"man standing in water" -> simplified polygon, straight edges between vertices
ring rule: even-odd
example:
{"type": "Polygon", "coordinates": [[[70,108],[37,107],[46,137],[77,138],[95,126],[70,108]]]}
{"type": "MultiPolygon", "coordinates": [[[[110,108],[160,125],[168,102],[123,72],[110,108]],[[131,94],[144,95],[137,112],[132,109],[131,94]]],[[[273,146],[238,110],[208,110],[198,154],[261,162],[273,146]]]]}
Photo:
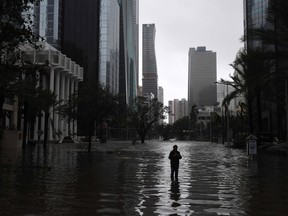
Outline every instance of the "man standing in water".
{"type": "Polygon", "coordinates": [[[170,153],[169,156],[171,167],[171,180],[175,179],[174,178],[174,174],[175,176],[176,181],[178,178],[179,162],[179,161],[182,157],[180,153],[177,149],[179,148],[177,147],[179,146],[175,145],[174,144],[173,149],[170,153]]]}

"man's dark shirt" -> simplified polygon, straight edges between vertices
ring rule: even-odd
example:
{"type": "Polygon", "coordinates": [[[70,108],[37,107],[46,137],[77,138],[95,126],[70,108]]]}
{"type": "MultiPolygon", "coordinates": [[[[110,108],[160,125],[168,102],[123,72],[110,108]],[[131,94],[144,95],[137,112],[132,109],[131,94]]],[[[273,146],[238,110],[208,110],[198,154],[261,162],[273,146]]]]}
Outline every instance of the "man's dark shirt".
{"type": "Polygon", "coordinates": [[[174,150],[170,152],[169,157],[171,165],[171,167],[179,167],[179,161],[182,157],[179,151],[176,151],[174,150]]]}

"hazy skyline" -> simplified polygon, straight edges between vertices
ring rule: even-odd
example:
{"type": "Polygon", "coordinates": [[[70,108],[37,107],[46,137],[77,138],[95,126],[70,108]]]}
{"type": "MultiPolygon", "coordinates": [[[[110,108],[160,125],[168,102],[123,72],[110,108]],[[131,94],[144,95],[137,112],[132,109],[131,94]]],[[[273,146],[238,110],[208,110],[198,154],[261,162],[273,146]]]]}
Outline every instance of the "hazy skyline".
{"type": "Polygon", "coordinates": [[[140,30],[139,32],[140,42],[139,46],[140,50],[139,73],[140,77],[139,84],[142,85],[142,24],[155,23],[156,29],[156,54],[158,74],[158,84],[164,88],[164,104],[168,106],[168,100],[187,98],[188,74],[188,52],[190,47],[206,46],[206,50],[211,50],[217,53],[217,80],[221,78],[228,79],[230,74],[234,72],[232,68],[229,64],[233,62],[238,51],[243,45],[240,40],[244,32],[243,27],[243,0],[148,0],[140,0],[139,9],[139,20],[140,30]]]}

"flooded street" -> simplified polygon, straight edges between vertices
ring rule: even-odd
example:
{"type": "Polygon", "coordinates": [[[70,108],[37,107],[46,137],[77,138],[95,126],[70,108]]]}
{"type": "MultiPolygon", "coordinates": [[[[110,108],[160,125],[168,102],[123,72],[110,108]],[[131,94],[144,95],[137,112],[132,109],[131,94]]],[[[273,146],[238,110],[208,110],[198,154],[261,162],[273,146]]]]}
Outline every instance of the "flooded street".
{"type": "Polygon", "coordinates": [[[142,215],[146,216],[159,215],[281,215],[288,215],[288,160],[286,156],[270,155],[260,155],[255,161],[250,161],[245,152],[241,150],[226,148],[223,145],[199,142],[178,142],[149,142],[145,144],[117,143],[93,144],[92,152],[87,153],[85,144],[50,144],[45,152],[41,146],[29,147],[25,153],[19,152],[9,156],[9,152],[0,151],[0,215],[21,215],[25,216],[48,215],[142,215]],[[168,158],[169,152],[176,143],[183,158],[180,162],[179,177],[179,182],[172,182],[170,178],[170,162],[168,158]]]}

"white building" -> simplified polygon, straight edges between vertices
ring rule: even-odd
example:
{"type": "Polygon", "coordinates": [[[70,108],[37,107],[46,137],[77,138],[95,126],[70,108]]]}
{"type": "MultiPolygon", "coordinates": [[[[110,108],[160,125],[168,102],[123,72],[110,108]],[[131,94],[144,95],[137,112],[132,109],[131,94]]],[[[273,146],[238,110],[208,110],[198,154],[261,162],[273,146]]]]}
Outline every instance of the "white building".
{"type": "MultiPolygon", "coordinates": [[[[83,68],[64,55],[59,51],[47,43],[41,43],[41,49],[36,51],[33,47],[27,46],[22,48],[22,58],[27,61],[41,65],[48,64],[48,69],[49,73],[41,76],[39,79],[39,83],[44,89],[48,89],[55,93],[58,101],[63,101],[60,103],[65,103],[73,93],[77,91],[79,82],[83,81],[83,68]]],[[[49,140],[58,139],[63,136],[73,135],[77,134],[77,122],[74,121],[70,122],[58,115],[54,110],[50,111],[49,123],[48,138],[49,140]]],[[[37,117],[34,128],[38,129],[29,133],[33,133],[32,136],[28,134],[28,137],[34,137],[34,140],[43,140],[44,122],[44,115],[37,117]]]]}

